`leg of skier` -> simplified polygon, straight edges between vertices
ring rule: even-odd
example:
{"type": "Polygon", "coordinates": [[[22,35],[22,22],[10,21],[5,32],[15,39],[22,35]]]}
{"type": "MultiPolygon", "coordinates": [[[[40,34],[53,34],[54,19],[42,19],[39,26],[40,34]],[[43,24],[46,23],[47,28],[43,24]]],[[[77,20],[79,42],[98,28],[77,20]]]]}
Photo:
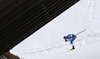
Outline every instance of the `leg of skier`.
{"type": "Polygon", "coordinates": [[[75,49],[74,45],[72,43],[71,46],[72,44],[72,49],[69,50],[71,50],[75,49]]]}
{"type": "Polygon", "coordinates": [[[75,48],[73,44],[73,42],[76,38],[76,36],[74,36],[71,41],[72,49],[71,50],[75,49],[75,48]]]}

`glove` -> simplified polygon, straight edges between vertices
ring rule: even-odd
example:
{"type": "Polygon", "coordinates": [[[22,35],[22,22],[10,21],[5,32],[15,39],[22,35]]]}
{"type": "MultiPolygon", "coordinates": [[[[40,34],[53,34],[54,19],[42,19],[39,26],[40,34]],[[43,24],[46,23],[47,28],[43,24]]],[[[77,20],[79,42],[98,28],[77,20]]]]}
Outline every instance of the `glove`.
{"type": "Polygon", "coordinates": [[[68,40],[65,40],[65,42],[68,42],[68,40]]]}

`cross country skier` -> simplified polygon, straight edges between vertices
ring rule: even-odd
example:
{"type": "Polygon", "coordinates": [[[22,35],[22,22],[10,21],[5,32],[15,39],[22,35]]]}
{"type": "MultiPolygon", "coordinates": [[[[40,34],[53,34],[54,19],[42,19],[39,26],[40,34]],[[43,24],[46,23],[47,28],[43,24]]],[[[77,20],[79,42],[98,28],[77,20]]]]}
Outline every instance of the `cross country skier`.
{"type": "Polygon", "coordinates": [[[70,34],[66,36],[64,36],[64,38],[66,42],[70,42],[72,46],[72,49],[71,50],[75,49],[74,44],[73,46],[73,42],[76,38],[76,35],[74,34],[70,34]]]}

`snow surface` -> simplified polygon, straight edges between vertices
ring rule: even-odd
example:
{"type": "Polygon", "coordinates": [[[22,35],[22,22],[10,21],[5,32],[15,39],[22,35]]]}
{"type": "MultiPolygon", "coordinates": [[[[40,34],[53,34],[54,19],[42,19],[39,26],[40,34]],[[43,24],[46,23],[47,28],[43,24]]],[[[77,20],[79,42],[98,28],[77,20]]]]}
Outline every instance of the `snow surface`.
{"type": "Polygon", "coordinates": [[[99,52],[100,48],[99,46],[100,44],[100,6],[99,8],[100,4],[100,0],[80,0],[80,1],[67,10],[50,22],[37,31],[33,34],[31,35],[22,42],[15,47],[11,50],[12,53],[19,56],[20,58],[25,59],[35,59],[39,58],[44,59],[55,59],[53,58],[58,59],[56,58],[61,59],[66,59],[64,58],[73,59],[90,59],[88,58],[95,59],[100,59],[100,50],[99,52]],[[63,36],[67,35],[73,33],[71,34],[76,34],[81,31],[83,30],[86,29],[86,31],[78,35],[76,41],[75,39],[74,44],[76,48],[76,50],[72,51],[68,51],[71,47],[70,43],[66,43],[63,38],[63,36]],[[67,52],[64,52],[65,51],[67,52]]]}
{"type": "Polygon", "coordinates": [[[48,55],[35,58],[36,59],[100,59],[100,53],[97,52],[100,50],[99,44],[100,45],[100,43],[98,44],[99,43],[92,45],[91,45],[84,47],[82,47],[82,48],[70,51],[66,51],[61,53],[56,54],[58,53],[52,54],[50,54],[48,55]],[[83,51],[82,52],[82,50],[83,50],[83,51]]]}

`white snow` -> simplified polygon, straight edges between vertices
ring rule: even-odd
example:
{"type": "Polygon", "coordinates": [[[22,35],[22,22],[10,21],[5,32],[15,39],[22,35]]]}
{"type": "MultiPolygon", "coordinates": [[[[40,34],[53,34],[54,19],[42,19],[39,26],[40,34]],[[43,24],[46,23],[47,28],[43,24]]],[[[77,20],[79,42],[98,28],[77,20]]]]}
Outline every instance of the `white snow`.
{"type": "Polygon", "coordinates": [[[12,53],[19,56],[20,57],[24,59],[35,59],[39,58],[44,59],[50,59],[48,58],[53,59],[74,59],[72,58],[77,59],[100,59],[100,50],[99,52],[100,48],[99,46],[100,44],[100,6],[99,8],[100,4],[100,0],[80,0],[80,1],[67,10],[50,22],[37,31],[33,34],[31,35],[22,42],[15,47],[11,50],[12,53]],[[74,44],[76,48],[76,50],[70,51],[68,51],[71,47],[70,43],[65,42],[63,38],[63,36],[70,34],[70,33],[75,34],[76,34],[81,31],[83,30],[86,29],[86,31],[78,35],[76,41],[75,39],[74,44]],[[65,51],[67,52],[64,52],[65,51]]]}
{"type": "Polygon", "coordinates": [[[98,53],[100,49],[99,47],[100,43],[98,44],[99,43],[92,45],[91,45],[84,47],[82,47],[82,48],[70,51],[68,51],[60,53],[56,54],[58,53],[52,54],[51,54],[44,56],[38,57],[35,59],[100,59],[100,53],[98,53]]]}

